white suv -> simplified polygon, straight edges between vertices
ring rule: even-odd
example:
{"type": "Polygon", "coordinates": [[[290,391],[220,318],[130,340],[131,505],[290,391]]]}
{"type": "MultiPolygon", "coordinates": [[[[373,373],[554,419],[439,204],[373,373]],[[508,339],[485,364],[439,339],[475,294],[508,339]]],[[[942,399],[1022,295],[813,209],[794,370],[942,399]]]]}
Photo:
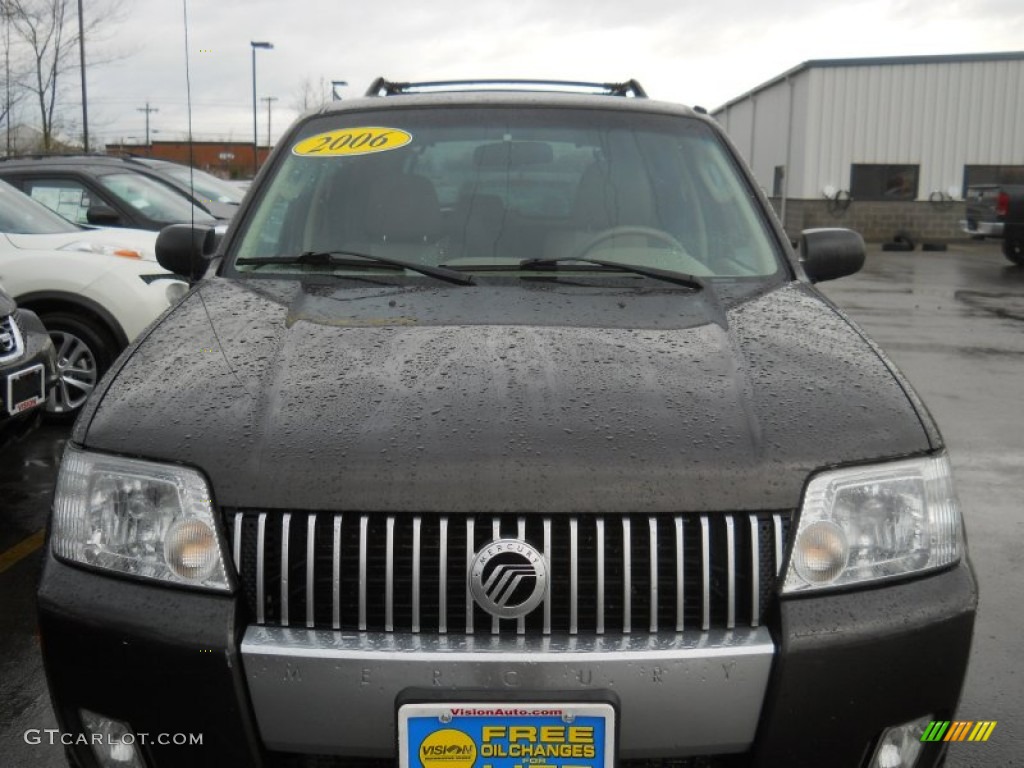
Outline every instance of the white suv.
{"type": "Polygon", "coordinates": [[[47,328],[57,350],[59,378],[48,399],[47,412],[69,416],[79,409],[118,353],[152,321],[187,291],[187,284],[155,263],[154,246],[156,233],[122,229],[85,229],[66,220],[0,181],[0,282],[21,307],[36,312],[47,328]]]}

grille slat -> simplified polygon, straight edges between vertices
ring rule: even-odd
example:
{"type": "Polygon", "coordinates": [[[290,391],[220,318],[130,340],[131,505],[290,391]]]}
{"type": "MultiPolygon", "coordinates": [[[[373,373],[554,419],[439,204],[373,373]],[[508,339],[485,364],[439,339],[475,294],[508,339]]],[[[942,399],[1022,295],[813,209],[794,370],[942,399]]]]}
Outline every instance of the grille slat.
{"type": "Polygon", "coordinates": [[[759,521],[753,515],[749,519],[751,542],[750,550],[751,556],[751,627],[759,626],[761,610],[760,589],[760,566],[761,560],[760,551],[759,521]]]}
{"type": "MultiPolygon", "coordinates": [[[[472,635],[474,632],[474,605],[468,579],[467,578],[465,590],[465,618],[466,634],[472,635]]],[[[469,573],[474,555],[474,520],[471,516],[466,519],[466,573],[469,573]]]]}
{"type": "Polygon", "coordinates": [[[440,559],[438,575],[438,600],[439,606],[438,615],[439,633],[447,634],[447,595],[448,541],[448,519],[444,516],[440,521],[440,550],[439,555],[440,559]]]}
{"type": "Polygon", "coordinates": [[[548,567],[549,579],[548,592],[543,601],[543,611],[544,615],[543,624],[543,635],[551,635],[551,615],[552,597],[556,587],[551,578],[552,564],[552,523],[550,518],[545,518],[543,522],[543,536],[544,540],[543,549],[544,554],[548,567]]]}
{"type": "Polygon", "coordinates": [[[649,554],[650,578],[650,619],[649,630],[652,634],[657,632],[659,628],[658,617],[658,584],[659,580],[657,542],[658,544],[657,523],[657,518],[649,517],[649,554]]]}
{"type": "Polygon", "coordinates": [[[603,634],[605,630],[605,522],[603,518],[597,518],[596,524],[597,583],[597,605],[596,628],[597,634],[603,634]]]}
{"type": "MultiPolygon", "coordinates": [[[[258,519],[256,595],[257,605],[257,623],[265,624],[265,551],[266,513],[261,513],[258,519]]],[[[240,565],[236,561],[236,566],[241,571],[240,565]]]]}
{"type": "Polygon", "coordinates": [[[631,634],[632,606],[632,543],[630,519],[623,516],[622,523],[623,547],[623,597],[622,620],[622,630],[624,634],[631,634]]]}
{"type": "Polygon", "coordinates": [[[341,616],[340,612],[341,558],[341,543],[342,515],[336,515],[334,519],[334,525],[332,547],[332,629],[340,629],[341,616]]]}
{"type": "Polygon", "coordinates": [[[358,585],[359,595],[359,631],[366,631],[367,627],[367,543],[369,520],[368,516],[362,515],[360,519],[359,544],[359,581],[358,585]]]}
{"type": "Polygon", "coordinates": [[[281,622],[283,626],[289,626],[289,546],[291,515],[287,512],[283,517],[281,543],[281,553],[280,606],[281,622]]]}
{"type": "Polygon", "coordinates": [[[735,530],[733,518],[729,517],[725,519],[726,529],[727,563],[727,613],[726,628],[732,630],[735,626],[736,605],[735,576],[735,530]]]}
{"type": "Polygon", "coordinates": [[[738,625],[758,626],[770,606],[790,518],[789,513],[535,517],[506,515],[492,516],[385,515],[229,510],[225,517],[243,591],[255,623],[273,626],[303,625],[309,628],[387,632],[467,632],[489,625],[493,634],[589,635],[673,632],[732,628],[738,625]],[[476,605],[466,577],[473,559],[482,546],[501,536],[523,540],[541,548],[548,567],[548,591],[537,611],[515,620],[498,620],[476,605]]]}
{"type": "Polygon", "coordinates": [[[578,578],[579,556],[578,533],[578,520],[572,518],[569,522],[570,526],[570,625],[569,632],[574,635],[578,633],[578,578]]]}
{"type": "Polygon", "coordinates": [[[683,521],[681,517],[674,518],[675,532],[676,562],[676,632],[683,632],[685,625],[685,559],[683,525],[683,521]]]}
{"type": "Polygon", "coordinates": [[[710,542],[708,522],[707,516],[701,516],[700,520],[701,530],[701,549],[702,555],[701,559],[702,573],[702,615],[701,626],[703,631],[708,631],[710,627],[710,542]]]}
{"type": "Polygon", "coordinates": [[[417,516],[413,522],[413,557],[412,568],[413,574],[412,597],[412,632],[417,633],[421,631],[420,616],[420,607],[421,585],[420,580],[422,520],[417,516]]]}
{"type": "Polygon", "coordinates": [[[316,548],[315,543],[316,515],[309,515],[307,527],[306,572],[306,628],[315,628],[315,578],[316,548]]]}

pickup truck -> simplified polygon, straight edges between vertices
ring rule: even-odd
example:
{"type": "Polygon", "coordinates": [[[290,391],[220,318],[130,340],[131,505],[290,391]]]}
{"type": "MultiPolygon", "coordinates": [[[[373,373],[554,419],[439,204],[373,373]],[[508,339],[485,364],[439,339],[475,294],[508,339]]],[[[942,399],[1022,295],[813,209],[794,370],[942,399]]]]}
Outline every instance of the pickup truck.
{"type": "Polygon", "coordinates": [[[1003,239],[1003,253],[1012,262],[1018,265],[1024,265],[1024,185],[979,184],[969,187],[966,197],[966,217],[961,223],[961,230],[973,236],[994,237],[1003,239]]]}

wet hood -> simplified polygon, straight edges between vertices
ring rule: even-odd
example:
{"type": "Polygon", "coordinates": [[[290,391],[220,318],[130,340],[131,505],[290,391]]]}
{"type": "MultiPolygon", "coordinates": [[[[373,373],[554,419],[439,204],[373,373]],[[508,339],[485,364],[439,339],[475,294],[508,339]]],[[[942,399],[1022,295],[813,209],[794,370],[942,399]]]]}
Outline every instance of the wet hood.
{"type": "Polygon", "coordinates": [[[711,297],[674,288],[640,291],[547,283],[476,287],[372,285],[343,287],[215,278],[187,298],[133,352],[77,424],[75,439],[99,450],[192,464],[208,474],[219,504],[235,507],[432,512],[588,512],[792,509],[810,472],[820,467],[920,453],[936,446],[926,414],[916,411],[902,385],[874,350],[847,321],[806,285],[791,284],[723,309],[711,297]]]}

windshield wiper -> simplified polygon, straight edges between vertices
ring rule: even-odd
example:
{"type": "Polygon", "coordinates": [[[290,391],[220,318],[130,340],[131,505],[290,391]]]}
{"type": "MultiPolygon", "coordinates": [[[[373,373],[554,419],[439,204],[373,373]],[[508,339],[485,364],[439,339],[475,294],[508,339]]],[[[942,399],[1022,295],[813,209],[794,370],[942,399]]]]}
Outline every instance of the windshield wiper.
{"type": "Polygon", "coordinates": [[[319,266],[346,266],[350,267],[406,269],[452,283],[462,285],[473,285],[474,281],[471,276],[465,275],[453,269],[416,263],[392,258],[348,251],[308,251],[297,255],[269,257],[265,258],[255,257],[238,258],[235,264],[244,265],[288,264],[319,266]]]}
{"type": "Polygon", "coordinates": [[[706,281],[697,276],[675,271],[620,262],[588,258],[570,257],[559,257],[555,258],[535,258],[521,260],[518,264],[519,269],[523,270],[551,268],[556,270],[559,264],[567,262],[580,262],[597,265],[607,268],[641,275],[655,279],[673,283],[690,288],[695,291],[703,291],[707,286],[706,281]]]}

